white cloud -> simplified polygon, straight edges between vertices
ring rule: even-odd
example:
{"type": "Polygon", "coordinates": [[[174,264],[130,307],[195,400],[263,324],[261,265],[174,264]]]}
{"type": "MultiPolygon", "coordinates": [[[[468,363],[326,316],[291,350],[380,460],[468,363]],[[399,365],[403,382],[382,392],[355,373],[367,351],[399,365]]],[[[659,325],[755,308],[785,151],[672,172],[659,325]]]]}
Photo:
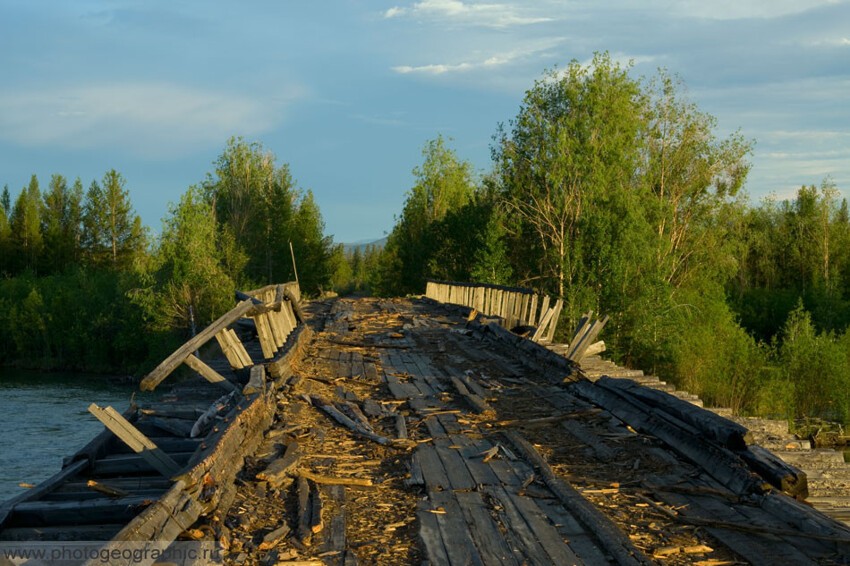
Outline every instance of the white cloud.
{"type": "Polygon", "coordinates": [[[263,101],[243,95],[214,92],[165,83],[119,83],[26,91],[0,91],[0,137],[19,144],[34,146],[44,145],[75,149],[106,146],[123,148],[143,155],[164,155],[188,149],[192,146],[218,144],[231,134],[250,135],[269,130],[281,120],[284,103],[298,96],[297,92],[284,93],[283,99],[263,101]]]}
{"type": "Polygon", "coordinates": [[[846,37],[839,37],[841,38],[821,39],[807,42],[804,44],[816,47],[820,46],[837,47],[846,47],[850,46],[850,38],[846,37]]]}
{"type": "Polygon", "coordinates": [[[407,16],[445,23],[465,24],[484,27],[502,28],[511,26],[526,25],[550,21],[553,18],[528,15],[521,15],[517,6],[501,3],[484,3],[464,2],[460,0],[424,0],[414,3],[410,8],[405,8],[396,6],[389,9],[384,13],[384,18],[393,18],[407,16]]]}
{"type": "Polygon", "coordinates": [[[494,54],[488,57],[479,57],[474,60],[448,64],[428,64],[416,66],[406,65],[396,66],[391,69],[400,74],[440,75],[450,73],[458,73],[486,69],[493,69],[509,65],[519,61],[538,57],[548,53],[554,47],[563,43],[563,39],[557,38],[551,38],[543,40],[530,42],[511,51],[494,54]]]}

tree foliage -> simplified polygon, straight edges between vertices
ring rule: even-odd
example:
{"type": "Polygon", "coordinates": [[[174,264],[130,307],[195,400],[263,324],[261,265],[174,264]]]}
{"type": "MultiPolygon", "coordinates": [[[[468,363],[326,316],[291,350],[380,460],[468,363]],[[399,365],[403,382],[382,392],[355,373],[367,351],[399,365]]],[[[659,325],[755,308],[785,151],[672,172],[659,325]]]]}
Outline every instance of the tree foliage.
{"type": "Polygon", "coordinates": [[[246,142],[240,138],[231,138],[224,151],[215,162],[215,172],[209,175],[203,185],[203,194],[215,211],[217,220],[232,242],[236,242],[249,259],[240,280],[264,284],[295,279],[290,250],[290,241],[296,252],[296,261],[300,264],[299,275],[303,272],[302,289],[308,293],[316,293],[328,285],[330,276],[331,239],[324,236],[324,224],[311,192],[298,189],[287,165],[277,166],[274,155],[264,150],[261,144],[246,142]]]}
{"type": "Polygon", "coordinates": [[[324,235],[321,214],[311,192],[297,189],[287,166],[275,167],[274,157],[257,144],[232,139],[202,187],[190,187],[165,218],[160,236],[151,243],[131,202],[125,178],[112,168],[101,179],[92,181],[85,192],[79,178],[70,186],[64,175],[52,175],[47,190],[42,192],[35,175],[13,203],[7,188],[0,195],[0,363],[37,367],[119,372],[141,371],[160,361],[192,332],[214,320],[233,304],[233,289],[293,279],[290,242],[299,261],[299,274],[305,294],[316,293],[331,282],[332,239],[324,235]]]}

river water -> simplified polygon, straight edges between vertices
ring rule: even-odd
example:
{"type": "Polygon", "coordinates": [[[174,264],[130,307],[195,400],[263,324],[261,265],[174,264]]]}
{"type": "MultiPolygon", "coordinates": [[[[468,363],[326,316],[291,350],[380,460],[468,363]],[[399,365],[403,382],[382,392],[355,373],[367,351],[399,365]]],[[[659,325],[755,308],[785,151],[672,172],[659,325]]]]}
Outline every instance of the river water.
{"type": "Polygon", "coordinates": [[[102,376],[90,376],[75,374],[25,372],[14,370],[0,370],[0,502],[23,491],[19,483],[36,484],[60,470],[63,457],[71,455],[104,428],[87,410],[90,404],[111,405],[121,413],[129,406],[130,398],[136,388],[130,385],[117,384],[102,376]]]}

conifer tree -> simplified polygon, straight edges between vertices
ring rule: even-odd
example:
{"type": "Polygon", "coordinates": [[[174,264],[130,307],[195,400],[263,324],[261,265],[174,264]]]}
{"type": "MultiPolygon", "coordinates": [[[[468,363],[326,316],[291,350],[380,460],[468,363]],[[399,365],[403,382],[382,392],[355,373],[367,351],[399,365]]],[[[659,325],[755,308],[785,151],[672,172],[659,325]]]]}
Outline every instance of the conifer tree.
{"type": "Polygon", "coordinates": [[[41,228],[42,204],[38,180],[36,175],[32,175],[29,185],[21,192],[14,206],[10,223],[11,227],[11,240],[13,248],[14,268],[19,272],[27,270],[36,273],[44,246],[41,228]]]}

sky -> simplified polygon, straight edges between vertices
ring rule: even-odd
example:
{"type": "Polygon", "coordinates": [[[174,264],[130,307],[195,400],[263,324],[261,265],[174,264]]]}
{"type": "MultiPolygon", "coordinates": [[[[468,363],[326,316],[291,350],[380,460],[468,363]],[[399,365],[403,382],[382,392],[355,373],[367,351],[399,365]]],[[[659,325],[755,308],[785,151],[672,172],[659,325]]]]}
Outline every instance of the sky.
{"type": "Polygon", "coordinates": [[[524,94],[546,70],[590,61],[594,52],[608,51],[616,61],[633,63],[632,75],[650,77],[661,67],[683,79],[689,99],[716,118],[719,138],[737,131],[756,143],[746,189],[754,202],[769,194],[791,198],[797,188],[830,179],[850,197],[850,0],[421,0],[290,0],[248,1],[0,0],[0,185],[8,184],[14,198],[34,173],[45,188],[52,173],[81,178],[85,187],[113,167],[125,177],[134,207],[155,234],[169,208],[189,186],[203,181],[232,135],[257,142],[289,166],[300,188],[312,190],[335,242],[377,240],[390,230],[414,181],[412,169],[421,163],[423,145],[440,134],[451,139],[450,146],[481,174],[491,169],[491,141],[499,125],[516,117],[524,94]]]}

